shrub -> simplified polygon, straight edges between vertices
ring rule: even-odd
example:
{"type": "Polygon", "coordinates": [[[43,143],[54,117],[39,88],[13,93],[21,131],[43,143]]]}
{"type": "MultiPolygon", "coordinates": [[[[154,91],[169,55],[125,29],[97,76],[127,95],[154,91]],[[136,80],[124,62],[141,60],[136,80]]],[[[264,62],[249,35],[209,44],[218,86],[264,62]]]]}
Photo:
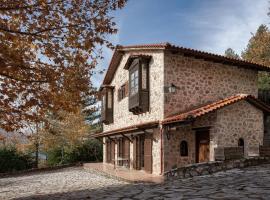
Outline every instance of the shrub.
{"type": "Polygon", "coordinates": [[[0,148],[0,173],[12,172],[13,171],[23,170],[30,169],[34,167],[34,162],[31,156],[29,155],[18,152],[15,148],[11,148],[0,148]]]}
{"type": "Polygon", "coordinates": [[[68,151],[66,150],[63,151],[61,148],[58,148],[52,149],[47,152],[48,156],[48,162],[47,160],[49,166],[54,166],[73,163],[80,162],[92,162],[101,161],[102,159],[102,144],[98,140],[92,139],[90,139],[85,141],[80,145],[73,149],[68,151]]]}

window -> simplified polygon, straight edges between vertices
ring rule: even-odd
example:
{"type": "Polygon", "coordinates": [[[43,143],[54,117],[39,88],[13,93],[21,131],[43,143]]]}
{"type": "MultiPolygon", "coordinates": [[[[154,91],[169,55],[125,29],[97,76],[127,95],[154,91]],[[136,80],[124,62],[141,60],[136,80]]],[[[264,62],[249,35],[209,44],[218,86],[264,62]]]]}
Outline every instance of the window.
{"type": "Polygon", "coordinates": [[[136,115],[139,114],[149,111],[149,89],[150,91],[149,84],[149,64],[151,57],[152,56],[143,55],[142,55],[135,57],[131,57],[127,62],[125,69],[129,69],[129,111],[136,115]]]}
{"type": "Polygon", "coordinates": [[[131,85],[130,90],[131,94],[130,94],[131,96],[137,94],[138,92],[138,70],[134,70],[136,71],[132,72],[130,78],[131,78],[130,83],[131,85]]]}
{"type": "Polygon", "coordinates": [[[106,124],[112,123],[113,121],[113,88],[112,86],[108,86],[103,88],[102,89],[101,94],[102,96],[101,101],[102,99],[101,120],[102,122],[106,124]]]}
{"type": "Polygon", "coordinates": [[[242,138],[241,137],[238,141],[238,146],[240,147],[244,147],[244,139],[242,138]]]}
{"type": "Polygon", "coordinates": [[[180,155],[183,156],[188,156],[188,145],[187,141],[181,141],[180,146],[180,155]]]}
{"type": "Polygon", "coordinates": [[[108,98],[108,106],[107,106],[109,109],[112,108],[112,91],[110,90],[108,90],[108,96],[107,94],[108,98]]]}
{"type": "Polygon", "coordinates": [[[147,83],[148,85],[147,81],[148,77],[147,79],[147,72],[148,68],[145,62],[144,64],[143,62],[142,67],[142,89],[147,89],[147,83]]]}
{"type": "Polygon", "coordinates": [[[105,93],[102,97],[102,111],[105,111],[106,107],[106,97],[105,93]]]}
{"type": "Polygon", "coordinates": [[[121,86],[118,90],[118,101],[120,101],[126,97],[128,96],[128,83],[125,83],[125,84],[121,86]]]}

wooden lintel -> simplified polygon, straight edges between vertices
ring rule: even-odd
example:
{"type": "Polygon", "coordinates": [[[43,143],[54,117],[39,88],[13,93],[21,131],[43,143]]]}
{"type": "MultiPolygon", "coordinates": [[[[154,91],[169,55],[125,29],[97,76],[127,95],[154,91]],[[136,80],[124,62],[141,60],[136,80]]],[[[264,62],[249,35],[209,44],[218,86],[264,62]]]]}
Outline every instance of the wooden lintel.
{"type": "Polygon", "coordinates": [[[132,144],[134,142],[127,136],[123,134],[121,134],[124,138],[128,139],[132,144]]]}
{"type": "Polygon", "coordinates": [[[202,127],[198,127],[192,128],[192,130],[199,131],[209,130],[211,127],[212,126],[206,126],[202,127]]]}

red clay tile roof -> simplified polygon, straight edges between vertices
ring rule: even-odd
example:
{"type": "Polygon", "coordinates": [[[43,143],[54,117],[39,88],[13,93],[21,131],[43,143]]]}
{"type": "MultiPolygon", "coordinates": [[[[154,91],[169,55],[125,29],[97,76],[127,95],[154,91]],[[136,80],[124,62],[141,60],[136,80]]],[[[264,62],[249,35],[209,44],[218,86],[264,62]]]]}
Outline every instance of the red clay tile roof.
{"type": "Polygon", "coordinates": [[[270,67],[240,59],[229,58],[224,56],[210,53],[193,49],[189,48],[181,47],[173,45],[169,43],[161,43],[157,44],[146,44],[140,45],[122,46],[118,45],[116,47],[110,63],[104,79],[102,84],[110,84],[114,76],[114,74],[120,62],[125,51],[133,50],[138,49],[150,49],[156,50],[158,49],[175,51],[180,52],[184,55],[216,62],[218,62],[226,64],[234,65],[242,67],[254,69],[264,71],[270,71],[270,67]]]}
{"type": "Polygon", "coordinates": [[[233,96],[201,107],[187,112],[164,119],[161,123],[163,125],[191,120],[209,113],[219,109],[237,102],[242,100],[246,100],[247,101],[256,107],[264,111],[269,112],[270,112],[270,107],[264,103],[253,96],[251,95],[243,94],[239,94],[234,96],[233,96]]]}
{"type": "Polygon", "coordinates": [[[91,134],[91,137],[95,137],[96,138],[100,137],[116,135],[118,134],[130,132],[134,131],[138,131],[142,130],[146,128],[150,128],[157,127],[159,125],[159,121],[151,121],[151,122],[136,124],[137,125],[128,126],[123,128],[117,129],[110,131],[103,132],[99,133],[91,134]]]}

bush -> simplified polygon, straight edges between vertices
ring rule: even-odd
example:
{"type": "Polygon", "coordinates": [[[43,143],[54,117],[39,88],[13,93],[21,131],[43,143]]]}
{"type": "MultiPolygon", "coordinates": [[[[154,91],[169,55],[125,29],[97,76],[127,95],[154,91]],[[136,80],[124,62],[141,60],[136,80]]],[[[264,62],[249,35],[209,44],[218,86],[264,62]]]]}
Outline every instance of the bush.
{"type": "Polygon", "coordinates": [[[47,152],[48,156],[48,162],[47,160],[49,166],[55,166],[59,165],[68,164],[79,162],[94,162],[101,161],[102,159],[102,143],[97,140],[93,139],[89,139],[77,147],[70,151],[63,151],[60,148],[52,149],[47,152]]]}
{"type": "Polygon", "coordinates": [[[13,171],[23,170],[30,169],[34,167],[34,162],[31,156],[19,152],[14,148],[0,148],[0,173],[12,172],[13,171]]]}

